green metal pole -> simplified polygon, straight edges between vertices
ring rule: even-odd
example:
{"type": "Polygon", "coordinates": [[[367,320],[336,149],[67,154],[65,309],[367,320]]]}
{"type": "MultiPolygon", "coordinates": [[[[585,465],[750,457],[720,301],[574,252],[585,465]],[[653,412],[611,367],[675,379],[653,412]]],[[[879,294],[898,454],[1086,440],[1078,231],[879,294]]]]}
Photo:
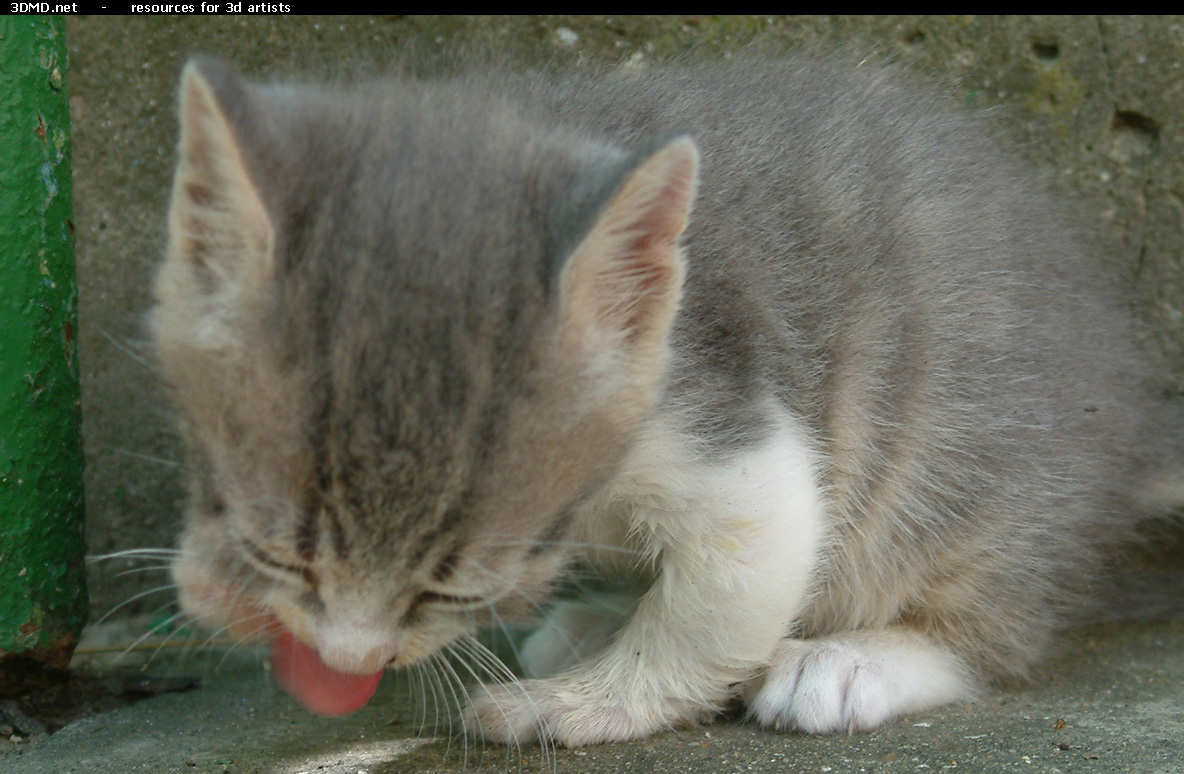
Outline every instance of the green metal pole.
{"type": "Polygon", "coordinates": [[[67,56],[64,20],[60,17],[0,16],[0,674],[26,656],[53,667],[66,667],[87,614],[84,559],[82,466],[75,272],[74,268],[70,152],[70,121],[65,79],[67,56]]]}

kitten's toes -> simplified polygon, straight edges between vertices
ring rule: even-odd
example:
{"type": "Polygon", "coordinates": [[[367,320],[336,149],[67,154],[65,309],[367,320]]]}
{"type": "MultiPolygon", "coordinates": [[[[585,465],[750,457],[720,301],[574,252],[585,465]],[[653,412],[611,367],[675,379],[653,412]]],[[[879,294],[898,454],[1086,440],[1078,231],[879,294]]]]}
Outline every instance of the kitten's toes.
{"type": "Polygon", "coordinates": [[[595,691],[585,691],[557,680],[528,680],[514,683],[478,686],[474,689],[471,704],[462,716],[466,733],[492,741],[510,744],[526,743],[546,739],[568,747],[575,747],[632,739],[650,735],[668,725],[662,713],[616,701],[595,691]]]}
{"type": "Polygon", "coordinates": [[[465,733],[471,736],[501,743],[514,744],[538,741],[542,719],[526,685],[535,681],[527,681],[522,683],[478,685],[472,689],[470,703],[462,715],[462,722],[465,733]]]}
{"type": "Polygon", "coordinates": [[[786,730],[795,729],[810,733],[851,733],[869,730],[905,712],[926,709],[970,696],[973,685],[960,660],[952,653],[919,636],[897,632],[879,632],[874,634],[814,641],[784,641],[763,680],[751,686],[746,697],[751,714],[763,724],[786,730]]]}
{"type": "Polygon", "coordinates": [[[883,664],[841,644],[827,643],[815,647],[803,646],[793,656],[774,665],[766,676],[763,684],[750,702],[750,711],[763,724],[787,730],[796,729],[810,733],[856,732],[876,727],[892,715],[892,686],[883,664]]]}

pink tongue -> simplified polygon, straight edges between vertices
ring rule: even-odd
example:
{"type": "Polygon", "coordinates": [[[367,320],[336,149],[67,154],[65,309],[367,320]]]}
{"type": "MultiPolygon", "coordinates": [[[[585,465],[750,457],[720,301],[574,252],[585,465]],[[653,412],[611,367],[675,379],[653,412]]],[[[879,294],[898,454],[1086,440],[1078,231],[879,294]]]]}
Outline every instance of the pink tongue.
{"type": "Polygon", "coordinates": [[[357,675],[335,671],[321,660],[316,650],[300,642],[285,628],[274,637],[272,648],[272,661],[273,671],[280,685],[310,711],[325,716],[337,716],[349,714],[365,706],[376,690],[382,676],[382,671],[369,675],[357,675]]]}

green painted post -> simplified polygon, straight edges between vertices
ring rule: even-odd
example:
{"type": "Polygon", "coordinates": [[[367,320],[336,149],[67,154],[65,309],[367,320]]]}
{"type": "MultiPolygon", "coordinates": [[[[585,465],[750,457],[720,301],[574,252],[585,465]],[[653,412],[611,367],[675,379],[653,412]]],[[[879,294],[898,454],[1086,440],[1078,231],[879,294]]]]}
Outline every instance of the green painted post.
{"type": "Polygon", "coordinates": [[[52,667],[66,667],[87,614],[83,532],[83,503],[75,272],[74,268],[70,152],[70,123],[65,78],[67,58],[64,20],[60,17],[0,16],[0,675],[27,656],[52,667]]]}

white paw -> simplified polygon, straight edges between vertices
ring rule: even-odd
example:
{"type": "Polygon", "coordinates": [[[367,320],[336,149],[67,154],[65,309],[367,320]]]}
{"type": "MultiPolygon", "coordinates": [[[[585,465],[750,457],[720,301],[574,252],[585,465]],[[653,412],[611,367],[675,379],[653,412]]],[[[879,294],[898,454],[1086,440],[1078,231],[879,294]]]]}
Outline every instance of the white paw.
{"type": "Polygon", "coordinates": [[[750,687],[746,698],[752,715],[763,724],[786,730],[795,729],[810,733],[851,733],[869,730],[902,713],[921,710],[965,698],[972,693],[971,684],[959,658],[918,635],[895,632],[880,632],[810,641],[784,641],[763,680],[750,687]]]}
{"type": "Polygon", "coordinates": [[[669,726],[671,722],[661,710],[639,703],[623,702],[581,683],[572,684],[562,680],[528,680],[514,683],[475,686],[470,705],[464,713],[463,723],[467,733],[492,741],[513,744],[549,740],[571,747],[626,740],[647,736],[669,726]]]}

